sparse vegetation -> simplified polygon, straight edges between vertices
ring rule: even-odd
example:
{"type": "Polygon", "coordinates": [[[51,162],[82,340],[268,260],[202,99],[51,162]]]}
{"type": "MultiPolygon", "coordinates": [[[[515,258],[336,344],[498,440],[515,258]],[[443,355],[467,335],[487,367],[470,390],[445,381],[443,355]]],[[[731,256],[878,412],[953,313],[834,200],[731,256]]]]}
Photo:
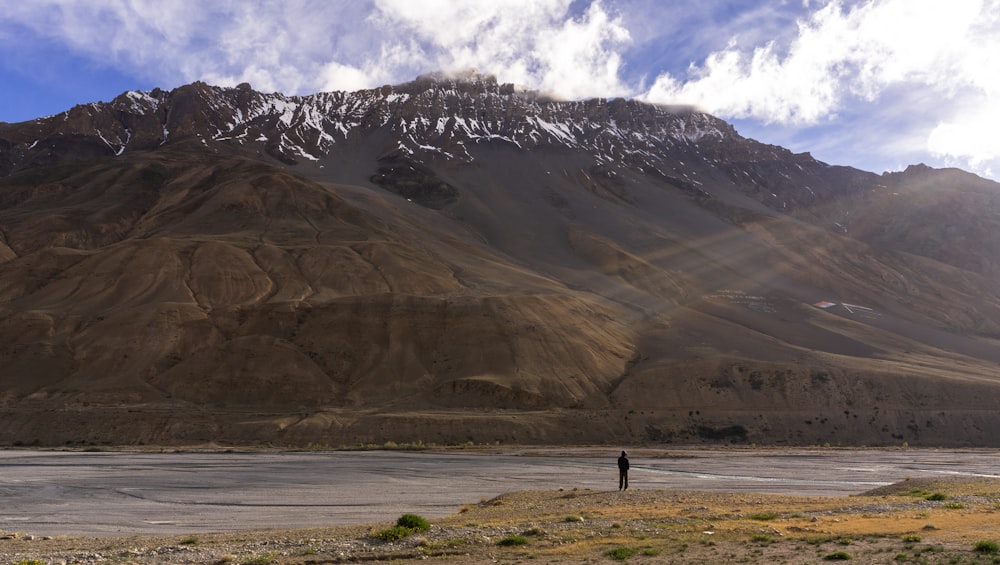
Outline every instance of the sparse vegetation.
{"type": "Polygon", "coordinates": [[[989,540],[980,540],[974,544],[974,550],[979,553],[990,554],[997,554],[1000,550],[1000,546],[997,542],[989,540]]]}
{"type": "Polygon", "coordinates": [[[778,514],[773,512],[760,512],[749,515],[749,517],[754,520],[763,521],[769,521],[778,518],[778,514]]]}
{"type": "Polygon", "coordinates": [[[273,553],[265,553],[257,556],[245,561],[241,561],[241,565],[270,565],[276,562],[277,558],[273,553]]]}
{"type": "Polygon", "coordinates": [[[376,532],[371,535],[376,538],[388,542],[398,541],[411,535],[416,532],[426,531],[430,529],[430,523],[424,518],[416,514],[408,513],[399,517],[393,527],[376,532]]]}
{"type": "Polygon", "coordinates": [[[829,561],[840,560],[849,560],[852,558],[851,555],[846,552],[842,551],[832,553],[828,554],[822,559],[829,561]]]}
{"type": "Polygon", "coordinates": [[[525,545],[529,543],[529,539],[522,535],[513,535],[501,539],[497,544],[501,546],[514,546],[525,545]]]}
{"type": "Polygon", "coordinates": [[[396,525],[415,531],[426,531],[430,529],[430,523],[424,518],[418,515],[410,513],[408,513],[401,516],[397,519],[396,525]]]}
{"type": "Polygon", "coordinates": [[[398,525],[385,529],[381,530],[373,534],[373,537],[383,541],[390,542],[397,541],[413,534],[413,530],[398,525]]]}
{"type": "Polygon", "coordinates": [[[926,500],[931,501],[940,501],[947,500],[948,496],[944,493],[936,492],[937,493],[930,494],[925,497],[926,500]]]}
{"type": "Polygon", "coordinates": [[[619,561],[624,561],[628,559],[637,553],[637,549],[630,547],[619,547],[611,550],[607,551],[605,555],[619,561]]]}
{"type": "Polygon", "coordinates": [[[913,534],[909,534],[907,535],[903,535],[901,539],[905,543],[917,543],[921,541],[921,536],[913,534]]]}

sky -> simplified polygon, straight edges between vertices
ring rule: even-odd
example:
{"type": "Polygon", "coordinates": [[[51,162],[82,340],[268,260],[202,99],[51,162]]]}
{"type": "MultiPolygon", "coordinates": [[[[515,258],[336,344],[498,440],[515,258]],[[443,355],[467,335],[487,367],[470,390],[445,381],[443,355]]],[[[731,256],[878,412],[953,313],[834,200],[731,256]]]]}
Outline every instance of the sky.
{"type": "Polygon", "coordinates": [[[565,99],[628,97],[653,103],[692,105],[732,123],[742,135],[812,155],[821,161],[881,173],[921,162],[936,167],[957,167],[1000,181],[1000,0],[211,0],[0,0],[0,121],[16,122],[59,113],[77,104],[110,100],[126,90],[170,89],[198,80],[225,87],[248,81],[257,91],[299,94],[368,88],[405,82],[427,72],[475,69],[507,82],[565,99]]]}

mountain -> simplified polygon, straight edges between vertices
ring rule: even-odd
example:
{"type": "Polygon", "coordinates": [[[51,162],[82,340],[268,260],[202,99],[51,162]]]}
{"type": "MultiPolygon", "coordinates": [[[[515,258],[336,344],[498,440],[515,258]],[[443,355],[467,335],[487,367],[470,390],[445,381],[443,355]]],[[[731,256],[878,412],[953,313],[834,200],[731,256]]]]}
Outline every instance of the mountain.
{"type": "Polygon", "coordinates": [[[61,114],[0,128],[0,444],[169,444],[202,442],[333,446],[394,442],[461,443],[677,443],[995,445],[1000,416],[1000,284],[1000,185],[961,171],[917,166],[882,175],[828,164],[741,136],[726,122],[689,108],[654,106],[631,100],[558,101],[473,73],[425,75],[405,84],[362,91],[290,96],[195,83],[169,91],[127,92],[108,102],[77,106],[61,114]]]}

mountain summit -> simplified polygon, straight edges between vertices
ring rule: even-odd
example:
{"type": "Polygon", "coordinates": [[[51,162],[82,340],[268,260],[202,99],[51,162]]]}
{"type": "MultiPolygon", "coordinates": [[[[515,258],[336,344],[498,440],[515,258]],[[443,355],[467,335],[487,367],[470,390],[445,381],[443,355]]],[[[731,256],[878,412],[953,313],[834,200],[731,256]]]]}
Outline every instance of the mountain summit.
{"type": "Polygon", "coordinates": [[[699,442],[996,445],[1000,322],[998,185],[967,173],[919,166],[881,175],[826,163],[743,137],[728,123],[692,109],[651,106],[631,99],[559,101],[473,73],[424,75],[409,83],[363,91],[294,96],[194,83],[170,91],[126,92],[109,102],[80,105],[58,115],[0,127],[0,352],[1,443],[260,443],[340,445],[389,442],[699,442]]]}

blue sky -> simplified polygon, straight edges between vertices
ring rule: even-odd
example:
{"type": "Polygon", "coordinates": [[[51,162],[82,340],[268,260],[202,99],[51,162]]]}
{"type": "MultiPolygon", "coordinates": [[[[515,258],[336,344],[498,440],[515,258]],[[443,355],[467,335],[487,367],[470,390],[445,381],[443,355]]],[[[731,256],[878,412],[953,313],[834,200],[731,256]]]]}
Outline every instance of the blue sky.
{"type": "Polygon", "coordinates": [[[0,121],[15,122],[58,113],[80,103],[111,99],[125,90],[169,89],[197,80],[228,87],[248,81],[258,90],[294,94],[357,89],[404,82],[428,71],[472,69],[495,74],[499,79],[569,99],[625,96],[656,103],[693,105],[733,123],[744,136],[814,154],[819,160],[879,172],[921,162],[937,167],[956,166],[998,180],[1000,171],[1000,0],[491,0],[33,0],[29,2],[0,1],[0,121]]]}

